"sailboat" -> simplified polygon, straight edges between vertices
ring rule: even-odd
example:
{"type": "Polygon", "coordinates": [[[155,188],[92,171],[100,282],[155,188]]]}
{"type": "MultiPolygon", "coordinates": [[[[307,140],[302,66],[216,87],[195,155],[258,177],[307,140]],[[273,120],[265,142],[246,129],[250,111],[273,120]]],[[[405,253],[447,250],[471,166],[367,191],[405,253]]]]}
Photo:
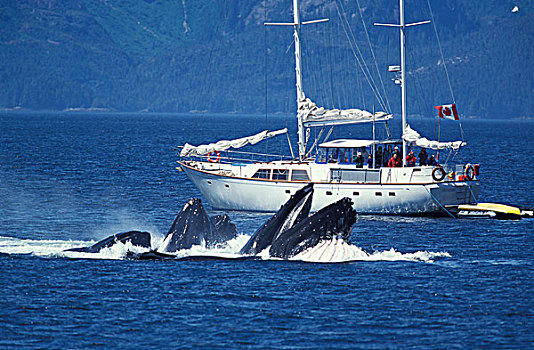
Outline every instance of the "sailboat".
{"type": "Polygon", "coordinates": [[[425,162],[417,166],[407,159],[408,151],[416,148],[456,151],[466,143],[462,141],[448,142],[430,141],[406,124],[405,28],[426,22],[406,24],[404,20],[404,0],[400,0],[400,24],[384,24],[400,30],[400,66],[390,66],[389,70],[398,73],[401,87],[402,121],[402,137],[398,139],[360,139],[350,138],[329,140],[318,142],[325,127],[363,123],[385,123],[392,118],[392,114],[384,112],[370,112],[359,109],[326,109],[318,106],[304,94],[302,82],[302,63],[300,33],[300,26],[327,20],[301,22],[298,0],[293,0],[293,23],[266,23],[266,25],[293,25],[295,58],[298,141],[298,154],[285,159],[244,162],[242,152],[238,152],[240,157],[232,157],[233,150],[279,135],[287,134],[287,129],[271,131],[267,130],[254,135],[233,140],[226,140],[195,146],[188,144],[181,146],[180,157],[178,169],[185,172],[213,208],[220,209],[262,211],[276,211],[298,190],[310,182],[314,184],[314,194],[312,210],[317,210],[344,197],[351,198],[358,213],[394,215],[427,215],[444,214],[452,206],[477,202],[480,189],[479,168],[476,164],[453,164],[437,165],[425,162]],[[310,128],[323,127],[318,138],[308,148],[310,128]],[[390,149],[400,159],[388,165],[390,149]]]}

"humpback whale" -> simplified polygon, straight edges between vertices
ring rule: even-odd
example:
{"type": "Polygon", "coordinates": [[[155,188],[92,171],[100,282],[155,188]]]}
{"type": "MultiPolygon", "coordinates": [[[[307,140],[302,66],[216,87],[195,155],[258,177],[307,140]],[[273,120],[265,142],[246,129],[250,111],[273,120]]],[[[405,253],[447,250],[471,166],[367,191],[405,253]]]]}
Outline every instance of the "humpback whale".
{"type": "Polygon", "coordinates": [[[307,249],[315,246],[325,239],[340,238],[349,242],[351,232],[357,216],[356,212],[352,206],[352,201],[348,198],[344,198],[324,208],[309,216],[313,193],[313,184],[308,184],[297,192],[263,225],[252,235],[250,239],[241,250],[241,254],[256,255],[269,247],[269,256],[288,259],[307,249]]]}
{"type": "Polygon", "coordinates": [[[287,259],[295,256],[309,248],[314,247],[322,241],[337,238],[349,243],[351,232],[357,216],[356,212],[353,208],[351,199],[346,197],[338,201],[323,208],[312,215],[302,220],[285,231],[280,233],[272,242],[269,252],[269,256],[287,259]]]}
{"type": "MultiPolygon", "coordinates": [[[[242,257],[193,256],[179,257],[171,253],[197,245],[212,248],[237,236],[237,229],[226,214],[209,217],[199,198],[191,198],[178,213],[162,243],[159,249],[142,253],[128,252],[125,258],[139,260],[169,259],[193,261],[202,260],[241,260],[254,259],[267,248],[270,256],[285,259],[290,259],[309,248],[317,246],[321,241],[337,238],[349,242],[351,232],[357,216],[356,212],[353,208],[351,199],[345,198],[333,203],[310,215],[310,210],[313,197],[313,184],[308,184],[294,194],[276,213],[257,229],[240,251],[242,257]]],[[[90,247],[69,249],[68,251],[95,252],[119,242],[150,248],[150,236],[149,232],[130,231],[111,236],[90,247]]]]}
{"type": "MultiPolygon", "coordinates": [[[[237,231],[235,226],[226,214],[209,217],[208,216],[199,198],[191,198],[177,215],[162,244],[159,251],[151,251],[143,254],[147,254],[146,259],[152,259],[173,257],[168,254],[182,249],[188,249],[195,245],[204,245],[210,248],[237,237],[237,231]]],[[[69,251],[93,253],[98,253],[101,249],[110,247],[117,243],[123,243],[130,242],[132,245],[151,249],[151,236],[149,232],[129,231],[110,236],[103,240],[89,247],[73,248],[64,251],[69,251]]],[[[129,252],[130,258],[134,258],[140,254],[129,252]]]]}
{"type": "Polygon", "coordinates": [[[196,198],[191,198],[177,215],[162,244],[159,251],[165,253],[173,252],[184,249],[189,249],[194,245],[204,245],[209,248],[216,246],[218,244],[223,243],[237,236],[237,231],[235,226],[226,214],[217,216],[210,218],[207,214],[200,199],[196,198]]]}
{"type": "Polygon", "coordinates": [[[117,243],[125,243],[129,242],[133,245],[142,247],[147,248],[151,248],[151,238],[150,233],[146,232],[136,231],[129,231],[112,235],[108,237],[89,247],[72,248],[64,251],[84,252],[89,253],[97,253],[104,248],[108,248],[117,243]]]}
{"type": "Polygon", "coordinates": [[[286,203],[282,205],[280,209],[252,235],[250,239],[240,251],[241,254],[254,255],[259,253],[268,247],[278,238],[281,233],[297,224],[309,215],[313,194],[313,184],[308,184],[294,194],[286,203]]]}

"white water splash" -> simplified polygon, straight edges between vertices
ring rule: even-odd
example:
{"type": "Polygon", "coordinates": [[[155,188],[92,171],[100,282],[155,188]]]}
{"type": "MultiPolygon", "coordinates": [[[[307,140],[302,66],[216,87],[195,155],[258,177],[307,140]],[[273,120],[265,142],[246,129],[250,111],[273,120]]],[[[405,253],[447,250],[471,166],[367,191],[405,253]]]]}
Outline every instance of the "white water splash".
{"type": "Polygon", "coordinates": [[[122,259],[128,251],[139,253],[148,251],[148,249],[132,245],[130,242],[122,243],[117,243],[110,247],[101,249],[98,253],[92,253],[65,251],[67,249],[92,246],[97,241],[49,240],[40,240],[22,239],[0,236],[0,253],[19,255],[28,254],[43,257],[59,257],[72,258],[95,259],[108,259],[113,260],[122,259]]]}
{"type": "MultiPolygon", "coordinates": [[[[0,236],[0,253],[13,254],[29,254],[42,257],[58,257],[78,259],[98,259],[117,260],[124,259],[128,251],[139,253],[145,252],[150,249],[134,246],[130,243],[117,243],[110,247],[101,249],[98,253],[67,252],[63,250],[94,245],[97,241],[65,240],[34,240],[0,236]]],[[[451,256],[446,252],[435,252],[419,251],[412,253],[401,253],[392,248],[385,251],[377,251],[370,254],[358,247],[347,243],[341,239],[333,239],[321,242],[316,246],[308,249],[290,259],[300,261],[319,263],[339,263],[357,261],[395,261],[432,262],[436,258],[451,256]]],[[[249,239],[249,235],[241,234],[235,238],[214,248],[209,249],[203,246],[197,246],[172,253],[179,258],[193,256],[205,256],[227,258],[241,258],[240,250],[249,239]]],[[[269,257],[269,247],[257,255],[264,260],[280,260],[279,258],[269,257]]],[[[160,247],[164,238],[155,234],[152,238],[152,247],[160,247]]]]}
{"type": "Polygon", "coordinates": [[[237,258],[241,257],[240,250],[246,243],[250,239],[250,235],[241,234],[237,236],[237,237],[222,244],[220,244],[213,248],[208,248],[204,246],[197,245],[193,246],[189,249],[185,249],[174,252],[172,254],[179,258],[191,256],[205,256],[227,258],[237,258]]]}
{"type": "Polygon", "coordinates": [[[32,254],[40,256],[45,256],[54,255],[59,253],[66,249],[90,246],[97,242],[93,241],[49,240],[41,240],[21,239],[17,238],[0,236],[0,253],[13,254],[32,254]]]}
{"type": "Polygon", "coordinates": [[[366,252],[359,247],[347,243],[342,239],[335,239],[320,242],[320,243],[314,247],[308,249],[289,260],[297,260],[309,262],[326,263],[336,263],[356,261],[403,261],[426,262],[433,262],[434,258],[445,257],[450,257],[450,254],[446,252],[434,252],[420,251],[413,253],[401,253],[392,248],[386,251],[377,251],[370,254],[366,252]]]}

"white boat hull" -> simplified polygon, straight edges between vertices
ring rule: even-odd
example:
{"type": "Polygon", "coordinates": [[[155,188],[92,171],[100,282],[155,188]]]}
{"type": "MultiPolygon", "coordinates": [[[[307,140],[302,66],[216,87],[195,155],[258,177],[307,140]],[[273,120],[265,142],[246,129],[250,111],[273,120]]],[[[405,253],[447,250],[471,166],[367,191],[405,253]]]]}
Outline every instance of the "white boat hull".
{"type": "MultiPolygon", "coordinates": [[[[314,196],[311,209],[315,211],[344,197],[348,197],[353,200],[355,209],[360,213],[392,215],[431,215],[445,212],[444,207],[449,206],[475,202],[478,197],[480,186],[479,181],[456,181],[422,184],[372,184],[352,183],[314,182],[314,196]]],[[[197,187],[210,205],[216,209],[263,211],[268,212],[277,211],[296,191],[304,186],[307,182],[269,181],[220,175],[199,170],[186,166],[181,167],[197,187]]]]}

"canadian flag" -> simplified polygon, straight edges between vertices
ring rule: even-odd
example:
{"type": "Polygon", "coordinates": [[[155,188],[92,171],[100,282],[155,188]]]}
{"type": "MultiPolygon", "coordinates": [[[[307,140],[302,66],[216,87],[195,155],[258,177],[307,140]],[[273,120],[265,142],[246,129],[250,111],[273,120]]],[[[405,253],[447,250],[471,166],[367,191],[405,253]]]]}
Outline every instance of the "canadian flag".
{"type": "Polygon", "coordinates": [[[445,118],[453,120],[459,120],[459,115],[458,117],[457,109],[455,104],[449,104],[451,105],[446,105],[436,106],[434,107],[438,110],[438,114],[440,118],[445,118]]]}

